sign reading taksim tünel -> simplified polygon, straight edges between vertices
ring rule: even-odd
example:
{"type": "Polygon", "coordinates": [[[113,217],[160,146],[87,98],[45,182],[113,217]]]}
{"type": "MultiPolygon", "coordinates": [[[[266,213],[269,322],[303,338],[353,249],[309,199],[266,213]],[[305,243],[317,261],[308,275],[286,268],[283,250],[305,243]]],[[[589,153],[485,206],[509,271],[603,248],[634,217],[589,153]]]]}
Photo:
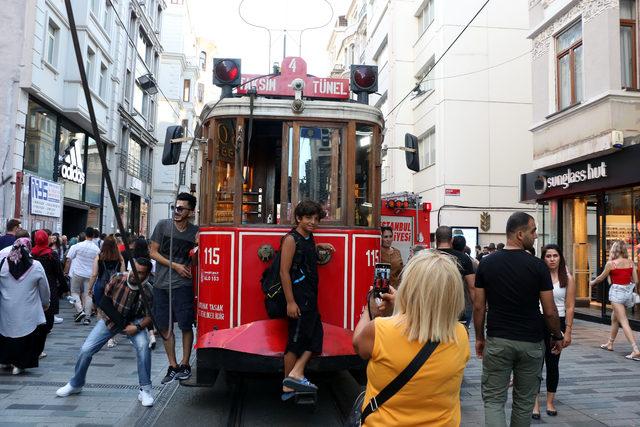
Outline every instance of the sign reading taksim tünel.
{"type": "Polygon", "coordinates": [[[241,79],[242,85],[237,88],[237,94],[246,94],[248,89],[255,88],[258,95],[269,96],[295,96],[295,92],[291,85],[294,79],[302,79],[304,82],[304,87],[302,91],[305,97],[316,98],[345,99],[349,98],[349,79],[327,78],[323,78],[307,75],[307,63],[301,57],[287,57],[283,60],[281,74],[276,76],[262,76],[258,74],[242,74],[241,79]]]}

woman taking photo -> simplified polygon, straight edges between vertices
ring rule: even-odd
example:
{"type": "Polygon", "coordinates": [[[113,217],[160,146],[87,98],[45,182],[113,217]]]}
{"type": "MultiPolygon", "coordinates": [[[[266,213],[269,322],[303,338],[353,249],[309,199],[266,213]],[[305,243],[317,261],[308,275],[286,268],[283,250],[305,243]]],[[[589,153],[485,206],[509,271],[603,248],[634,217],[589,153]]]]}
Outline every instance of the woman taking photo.
{"type": "Polygon", "coordinates": [[[612,307],[611,320],[611,329],[609,341],[599,347],[605,350],[613,351],[613,345],[617,335],[620,325],[622,328],[625,336],[632,347],[632,352],[624,357],[630,360],[640,361],[640,352],[633,332],[630,327],[626,312],[626,308],[632,308],[634,305],[634,297],[633,293],[636,288],[638,281],[637,273],[633,261],[628,258],[627,244],[622,239],[614,242],[610,250],[610,256],[602,273],[588,284],[592,285],[601,282],[608,277],[611,283],[609,294],[609,298],[612,307]]]}
{"type": "Polygon", "coordinates": [[[38,359],[46,340],[45,317],[44,311],[48,308],[50,295],[49,287],[44,269],[40,263],[32,259],[30,255],[31,244],[29,238],[19,238],[15,242],[8,256],[0,261],[0,363],[6,367],[13,364],[13,375],[21,374],[26,368],[38,367],[38,359]]]}
{"type": "Polygon", "coordinates": [[[381,239],[380,262],[383,263],[387,263],[391,265],[391,286],[397,289],[398,287],[400,274],[403,268],[403,260],[400,251],[392,246],[393,240],[393,231],[391,227],[383,226],[381,229],[381,239]]]}
{"type": "Polygon", "coordinates": [[[354,350],[364,359],[368,359],[367,374],[368,379],[363,408],[406,368],[427,342],[440,342],[431,355],[410,380],[389,399],[367,417],[363,426],[422,426],[427,425],[460,426],[460,389],[465,366],[470,356],[469,343],[465,327],[457,321],[464,308],[464,296],[462,279],[454,261],[449,255],[425,249],[414,256],[405,267],[398,292],[394,295],[384,295],[385,300],[395,300],[392,317],[377,317],[385,307],[376,307],[375,301],[370,301],[365,305],[353,338],[354,350]]]}
{"type": "MultiPolygon", "coordinates": [[[[560,247],[554,244],[547,244],[542,249],[541,257],[549,269],[553,284],[553,295],[560,319],[561,329],[564,335],[562,346],[566,347],[570,345],[574,313],[576,288],[574,279],[567,271],[566,262],[560,247]]],[[[559,380],[559,362],[560,354],[551,353],[550,333],[546,333],[545,338],[546,388],[547,392],[546,401],[546,413],[550,416],[557,416],[554,400],[559,380]]],[[[537,395],[532,415],[533,419],[540,419],[540,407],[537,395]]]]}

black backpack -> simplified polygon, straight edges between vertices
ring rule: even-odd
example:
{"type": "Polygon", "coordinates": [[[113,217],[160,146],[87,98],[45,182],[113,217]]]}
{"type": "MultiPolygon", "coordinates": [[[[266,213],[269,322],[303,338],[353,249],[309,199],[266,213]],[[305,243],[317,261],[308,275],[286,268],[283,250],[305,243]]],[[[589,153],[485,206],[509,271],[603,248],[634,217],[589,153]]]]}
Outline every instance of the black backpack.
{"type": "MultiPolygon", "coordinates": [[[[265,296],[265,306],[267,313],[270,318],[283,318],[287,317],[287,305],[280,277],[281,249],[275,254],[272,264],[265,269],[260,280],[262,290],[265,296]]],[[[287,234],[293,236],[296,247],[294,255],[294,261],[291,267],[291,273],[300,271],[301,277],[304,277],[304,272],[301,267],[295,263],[296,258],[305,260],[299,243],[302,238],[298,233],[291,232],[287,234]]],[[[293,283],[295,281],[293,273],[291,277],[293,283]]],[[[281,240],[281,246],[284,239],[286,235],[281,240]]]]}

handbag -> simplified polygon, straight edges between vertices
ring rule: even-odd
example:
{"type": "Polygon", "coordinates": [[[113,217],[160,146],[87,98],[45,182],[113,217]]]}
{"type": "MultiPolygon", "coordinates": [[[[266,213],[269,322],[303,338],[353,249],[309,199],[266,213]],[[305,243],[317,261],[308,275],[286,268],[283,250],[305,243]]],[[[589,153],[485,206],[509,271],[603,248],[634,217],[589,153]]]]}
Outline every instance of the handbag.
{"type": "Polygon", "coordinates": [[[439,344],[439,342],[434,342],[428,341],[413,359],[397,377],[384,387],[378,395],[374,396],[362,410],[365,394],[365,389],[358,395],[346,421],[343,427],[357,427],[362,425],[370,414],[374,412],[388,400],[396,394],[417,372],[426,362],[439,344]]]}
{"type": "Polygon", "coordinates": [[[633,298],[634,304],[640,304],[640,295],[638,293],[634,292],[633,293],[633,298]]]}

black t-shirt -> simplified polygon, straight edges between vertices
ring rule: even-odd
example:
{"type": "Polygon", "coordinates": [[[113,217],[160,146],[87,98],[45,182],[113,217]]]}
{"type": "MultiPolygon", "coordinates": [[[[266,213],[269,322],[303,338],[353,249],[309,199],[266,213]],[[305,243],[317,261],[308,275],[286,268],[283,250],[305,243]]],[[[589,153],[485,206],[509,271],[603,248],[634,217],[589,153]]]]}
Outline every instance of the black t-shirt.
{"type": "Polygon", "coordinates": [[[294,237],[296,245],[290,275],[292,282],[292,289],[294,296],[296,302],[302,312],[317,311],[318,284],[317,257],[315,242],[312,234],[306,237],[302,236],[296,229],[292,229],[289,233],[294,237]]]}
{"type": "Polygon", "coordinates": [[[502,250],[482,258],[476,274],[476,288],[484,288],[488,305],[487,324],[487,336],[527,342],[538,342],[544,339],[544,321],[539,309],[540,292],[553,289],[550,273],[545,263],[540,259],[523,250],[502,250]]]}
{"type": "Polygon", "coordinates": [[[457,265],[459,271],[461,275],[463,280],[463,284],[465,300],[465,310],[471,310],[471,301],[467,284],[465,278],[465,276],[469,275],[474,273],[473,265],[471,259],[464,253],[451,248],[438,248],[437,250],[445,253],[455,258],[457,265]]]}

